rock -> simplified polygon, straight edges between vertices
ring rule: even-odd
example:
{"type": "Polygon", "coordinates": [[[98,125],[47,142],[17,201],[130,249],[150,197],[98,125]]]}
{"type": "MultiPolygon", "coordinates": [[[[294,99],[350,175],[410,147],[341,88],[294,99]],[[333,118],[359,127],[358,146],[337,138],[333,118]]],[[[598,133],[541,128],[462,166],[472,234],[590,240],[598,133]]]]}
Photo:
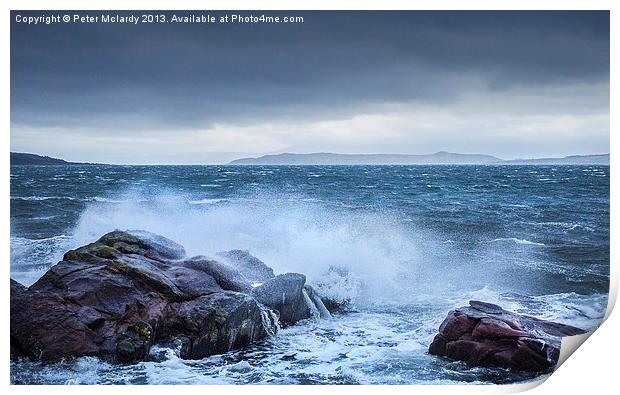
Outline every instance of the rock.
{"type": "Polygon", "coordinates": [[[304,292],[304,287],[306,278],[303,274],[293,273],[287,273],[278,276],[253,289],[252,294],[259,302],[279,312],[280,322],[285,325],[290,325],[304,319],[310,318],[312,314],[311,308],[308,306],[304,292]]]}
{"type": "Polygon", "coordinates": [[[505,310],[499,306],[485,302],[471,301],[469,306],[459,308],[449,312],[447,317],[440,326],[438,333],[429,347],[429,353],[463,361],[472,366],[491,366],[530,371],[543,371],[553,368],[557,363],[560,351],[561,337],[581,334],[586,332],[578,328],[554,322],[546,321],[532,317],[518,314],[505,310]]]}
{"type": "Polygon", "coordinates": [[[326,309],[331,313],[329,314],[348,311],[352,310],[351,303],[350,299],[338,300],[334,298],[324,296],[320,296],[321,300],[326,309]]]}
{"type": "Polygon", "coordinates": [[[115,231],[105,235],[95,242],[66,253],[63,258],[28,289],[11,279],[11,346],[14,356],[21,355],[44,361],[55,361],[67,357],[96,356],[119,362],[132,362],[146,358],[151,344],[157,341],[176,337],[185,339],[185,353],[188,357],[197,358],[245,346],[277,331],[277,324],[274,313],[249,295],[251,288],[248,281],[237,271],[220,263],[199,257],[182,260],[186,253],[180,245],[163,237],[146,232],[133,231],[129,232],[115,231]]]}
{"type": "Polygon", "coordinates": [[[98,323],[97,318],[92,310],[88,309],[80,312],[80,306],[66,302],[62,298],[50,293],[31,291],[11,279],[10,312],[10,339],[13,357],[27,356],[45,361],[56,360],[69,355],[98,355],[99,346],[95,342],[95,337],[88,325],[98,323]]]}
{"type": "Polygon", "coordinates": [[[273,270],[259,259],[251,255],[249,251],[239,250],[231,250],[229,251],[221,252],[216,255],[225,258],[226,262],[239,271],[252,283],[263,283],[275,277],[273,270]]]}
{"type": "Polygon", "coordinates": [[[331,314],[324,304],[320,296],[312,286],[306,284],[304,287],[304,291],[305,291],[309,299],[306,304],[313,310],[313,315],[318,314],[319,318],[325,319],[332,318],[331,314]]]}
{"type": "Polygon", "coordinates": [[[480,311],[491,314],[501,314],[504,310],[499,306],[490,303],[473,300],[472,299],[469,303],[471,307],[480,311]]]}
{"type": "Polygon", "coordinates": [[[181,356],[184,358],[199,359],[209,355],[224,353],[233,349],[242,348],[270,334],[275,333],[275,322],[265,315],[265,310],[252,296],[230,291],[226,291],[215,294],[200,297],[195,300],[169,305],[162,324],[162,333],[173,333],[177,336],[182,335],[191,339],[191,345],[187,353],[181,356]]]}
{"type": "Polygon", "coordinates": [[[143,360],[149,353],[153,338],[153,328],[147,323],[143,322],[139,322],[129,326],[123,334],[119,336],[116,347],[116,355],[119,361],[125,363],[130,363],[143,360]]]}
{"type": "Polygon", "coordinates": [[[241,272],[224,264],[201,256],[197,256],[183,262],[183,266],[202,271],[215,279],[216,281],[223,289],[238,292],[246,293],[250,294],[252,290],[252,286],[250,283],[241,272]]]}
{"type": "Polygon", "coordinates": [[[18,282],[12,279],[10,279],[10,292],[12,296],[17,296],[26,292],[27,288],[18,282]]]}
{"type": "Polygon", "coordinates": [[[136,254],[145,256],[152,259],[163,260],[163,259],[172,260],[177,260],[185,257],[185,250],[182,246],[175,242],[162,236],[150,232],[139,230],[130,230],[128,231],[114,231],[105,235],[98,240],[99,243],[112,247],[125,254],[136,254]]]}

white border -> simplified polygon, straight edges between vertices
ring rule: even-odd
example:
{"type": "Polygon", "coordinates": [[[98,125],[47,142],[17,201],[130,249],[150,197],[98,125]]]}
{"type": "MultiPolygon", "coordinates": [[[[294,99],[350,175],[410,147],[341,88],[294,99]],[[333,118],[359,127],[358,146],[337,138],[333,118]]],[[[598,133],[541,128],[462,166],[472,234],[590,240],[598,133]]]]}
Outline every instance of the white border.
{"type": "MultiPolygon", "coordinates": [[[[6,0],[1,3],[4,11],[0,20],[2,31],[2,68],[4,92],[1,96],[2,104],[2,124],[6,126],[0,138],[3,152],[0,156],[0,168],[4,169],[4,175],[0,180],[4,196],[1,208],[3,225],[0,229],[0,240],[3,240],[1,260],[6,274],[1,299],[3,323],[0,338],[9,339],[9,285],[8,278],[10,274],[9,231],[9,156],[10,122],[9,118],[10,92],[9,88],[10,55],[10,35],[9,10],[18,9],[131,10],[157,9],[268,10],[338,10],[342,9],[391,10],[411,9],[432,10],[611,10],[611,109],[618,109],[620,105],[617,98],[618,80],[612,70],[619,70],[617,42],[620,2],[608,0],[575,1],[531,0],[513,1],[471,0],[466,2],[455,0],[434,1],[430,0],[406,1],[383,0],[379,1],[357,0],[354,8],[344,2],[324,0],[287,2],[271,0],[257,1],[221,0],[206,2],[179,0],[172,2],[161,1],[97,0],[86,3],[78,1],[20,1],[6,0]]],[[[587,342],[588,346],[581,348],[549,378],[548,383],[535,389],[536,393],[582,393],[586,392],[605,393],[615,391],[618,387],[616,356],[619,350],[617,335],[620,331],[620,320],[616,312],[587,342]]],[[[289,393],[293,391],[300,393],[314,393],[327,390],[342,393],[351,393],[367,390],[390,393],[467,393],[502,393],[523,391],[537,386],[541,381],[535,383],[495,386],[321,386],[314,387],[302,386],[216,386],[134,386],[130,390],[137,393],[168,395],[172,390],[200,394],[213,391],[222,394],[250,391],[260,394],[289,393]]],[[[611,190],[611,273],[610,302],[607,314],[608,318],[616,299],[618,286],[617,267],[618,248],[616,226],[618,219],[613,202],[619,195],[616,171],[617,167],[613,147],[618,146],[618,137],[610,133],[612,151],[611,190]]],[[[129,389],[121,386],[9,386],[8,390],[19,393],[42,390],[52,393],[123,393],[129,389]]],[[[0,382],[7,386],[9,382],[9,341],[4,341],[0,350],[0,382]]],[[[612,110],[610,131],[617,130],[618,118],[612,110]]]]}

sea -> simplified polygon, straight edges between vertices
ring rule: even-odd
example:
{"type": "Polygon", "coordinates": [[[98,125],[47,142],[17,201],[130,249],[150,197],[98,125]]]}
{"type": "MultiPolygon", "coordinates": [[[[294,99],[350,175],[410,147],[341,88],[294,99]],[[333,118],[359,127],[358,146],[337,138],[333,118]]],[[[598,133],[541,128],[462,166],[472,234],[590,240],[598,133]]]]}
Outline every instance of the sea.
{"type": "Polygon", "coordinates": [[[427,354],[428,347],[448,311],[473,299],[495,303],[516,312],[592,330],[600,324],[607,307],[610,261],[610,166],[425,165],[367,166],[144,166],[70,165],[66,166],[12,166],[10,170],[11,278],[29,286],[57,262],[67,250],[89,243],[111,230],[140,229],[160,234],[184,245],[189,255],[212,255],[231,248],[247,250],[280,273],[300,272],[325,295],[349,303],[349,310],[327,319],[309,319],[282,329],[279,333],[248,348],[198,360],[181,360],[174,350],[154,347],[159,358],[132,365],[116,365],[89,356],[47,365],[27,360],[11,361],[10,381],[15,384],[500,384],[537,380],[541,375],[493,368],[478,368],[427,354]],[[247,369],[233,368],[242,361],[247,369]]]}

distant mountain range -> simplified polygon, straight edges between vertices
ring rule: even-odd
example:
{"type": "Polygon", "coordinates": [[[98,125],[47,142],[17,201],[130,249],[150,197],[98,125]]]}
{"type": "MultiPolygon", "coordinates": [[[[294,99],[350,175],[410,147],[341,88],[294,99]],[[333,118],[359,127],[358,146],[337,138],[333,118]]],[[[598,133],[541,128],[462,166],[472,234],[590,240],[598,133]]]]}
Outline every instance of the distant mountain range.
{"type": "MultiPolygon", "coordinates": [[[[354,165],[359,164],[370,165],[393,164],[495,164],[519,165],[523,164],[542,165],[547,164],[586,165],[590,164],[603,165],[610,165],[610,154],[586,155],[575,155],[558,158],[548,158],[504,160],[490,155],[478,154],[463,154],[441,151],[436,153],[423,155],[399,154],[349,154],[319,153],[301,154],[287,153],[272,155],[267,155],[256,158],[245,158],[232,161],[230,165],[354,165]]],[[[95,163],[69,162],[61,159],[27,153],[10,152],[10,165],[91,165],[95,163]]]]}
{"type": "Polygon", "coordinates": [[[301,154],[287,153],[263,156],[256,158],[245,158],[232,161],[230,165],[346,165],[363,164],[367,165],[380,164],[596,164],[609,165],[609,154],[595,155],[576,155],[559,158],[526,159],[504,160],[490,155],[478,154],[460,154],[441,151],[436,153],[423,155],[397,154],[349,154],[319,153],[301,154]]]}

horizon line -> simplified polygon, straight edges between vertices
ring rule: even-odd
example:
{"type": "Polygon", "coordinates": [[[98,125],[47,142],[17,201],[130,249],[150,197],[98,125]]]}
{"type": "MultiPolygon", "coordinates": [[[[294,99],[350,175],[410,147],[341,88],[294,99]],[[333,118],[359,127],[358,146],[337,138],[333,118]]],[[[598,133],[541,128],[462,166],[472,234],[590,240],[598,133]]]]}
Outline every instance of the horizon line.
{"type": "Polygon", "coordinates": [[[10,151],[10,154],[20,154],[31,155],[64,161],[68,164],[99,165],[124,166],[217,166],[225,165],[246,166],[284,165],[305,166],[314,166],[318,165],[341,166],[370,165],[380,166],[399,165],[502,165],[511,165],[511,161],[527,161],[561,159],[572,157],[601,156],[607,155],[610,156],[610,152],[602,153],[578,154],[570,154],[562,156],[551,156],[505,159],[501,158],[491,154],[479,153],[464,153],[441,150],[432,153],[422,154],[400,153],[352,153],[318,152],[305,153],[287,152],[262,154],[247,154],[250,155],[260,155],[255,157],[246,156],[234,159],[221,163],[206,162],[198,163],[111,163],[89,162],[73,161],[44,154],[38,154],[30,152],[24,152],[10,151]],[[387,163],[367,164],[362,163],[358,164],[353,163],[349,164],[288,164],[284,163],[280,164],[233,164],[232,162],[239,160],[246,160],[258,159],[269,156],[294,155],[316,155],[321,154],[348,156],[431,156],[439,154],[472,155],[489,156],[498,160],[497,162],[477,163],[398,163],[391,164],[387,163]]]}

